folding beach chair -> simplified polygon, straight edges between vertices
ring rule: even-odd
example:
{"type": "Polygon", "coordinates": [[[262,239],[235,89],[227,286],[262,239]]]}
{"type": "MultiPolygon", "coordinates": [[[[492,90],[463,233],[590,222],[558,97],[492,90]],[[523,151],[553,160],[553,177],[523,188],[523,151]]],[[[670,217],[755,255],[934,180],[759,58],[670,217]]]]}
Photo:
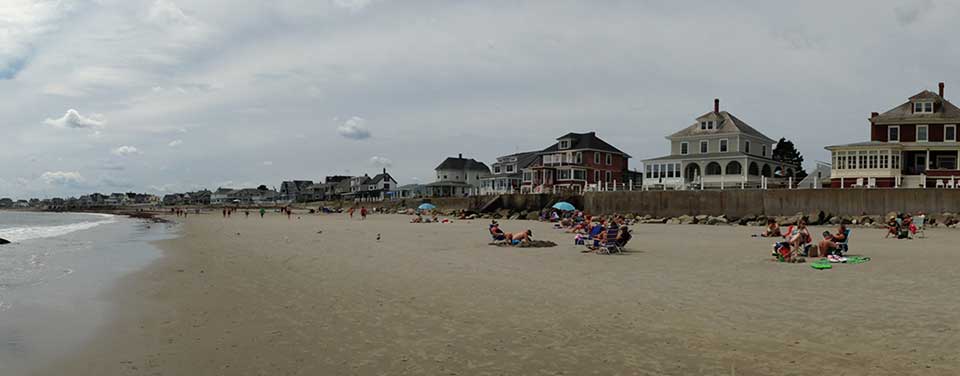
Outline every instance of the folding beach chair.
{"type": "Polygon", "coordinates": [[[843,241],[838,243],[840,255],[841,256],[849,251],[849,240],[852,232],[849,228],[845,230],[845,236],[843,241]]]}
{"type": "Polygon", "coordinates": [[[916,228],[916,234],[918,238],[921,237],[925,237],[925,233],[924,229],[925,225],[925,219],[926,219],[925,215],[919,215],[921,216],[914,217],[914,221],[913,223],[916,228]]]}
{"type": "Polygon", "coordinates": [[[622,249],[620,247],[617,242],[617,238],[619,233],[619,228],[614,226],[610,226],[606,231],[606,239],[603,244],[598,253],[605,254],[622,253],[622,249]]]}

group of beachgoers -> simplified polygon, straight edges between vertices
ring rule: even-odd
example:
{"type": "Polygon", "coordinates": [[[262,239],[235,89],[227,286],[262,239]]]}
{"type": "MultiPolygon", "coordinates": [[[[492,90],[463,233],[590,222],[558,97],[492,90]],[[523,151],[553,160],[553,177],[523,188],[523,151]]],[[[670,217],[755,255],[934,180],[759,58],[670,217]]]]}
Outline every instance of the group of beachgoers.
{"type": "Polygon", "coordinates": [[[365,220],[367,217],[369,213],[368,209],[364,206],[361,206],[358,211],[355,207],[350,207],[347,211],[351,220],[355,218],[354,217],[355,212],[359,212],[361,219],[361,220],[365,220]]]}
{"type": "Polygon", "coordinates": [[[414,214],[414,218],[411,219],[410,223],[450,223],[451,221],[445,218],[441,219],[436,212],[424,212],[418,211],[414,214]]]}
{"type": "MultiPolygon", "coordinates": [[[[621,252],[623,248],[631,240],[632,235],[627,225],[628,221],[624,216],[612,216],[607,218],[593,217],[581,211],[570,211],[562,213],[555,211],[547,213],[541,213],[540,219],[554,223],[554,228],[568,233],[575,234],[574,245],[582,245],[587,248],[582,253],[590,253],[607,254],[621,252]]],[[[533,232],[529,229],[513,233],[503,231],[496,220],[492,220],[489,229],[490,234],[495,242],[504,242],[511,245],[518,245],[532,241],[533,232]]]]}
{"type": "Polygon", "coordinates": [[[787,228],[786,232],[782,232],[778,223],[772,219],[768,219],[766,230],[759,236],[770,238],[782,238],[783,240],[775,244],[773,254],[778,260],[786,262],[794,262],[799,261],[801,257],[826,257],[832,262],[845,262],[843,255],[847,250],[847,241],[850,235],[850,231],[845,224],[840,224],[836,232],[825,231],[821,234],[821,238],[816,244],[804,220],[800,220],[796,225],[792,225],[787,228]]]}
{"type": "Polygon", "coordinates": [[[884,238],[890,238],[891,234],[896,239],[912,239],[910,235],[916,235],[921,230],[926,218],[925,214],[921,212],[918,215],[916,221],[910,214],[904,213],[899,213],[888,218],[886,225],[888,230],[884,238]]]}

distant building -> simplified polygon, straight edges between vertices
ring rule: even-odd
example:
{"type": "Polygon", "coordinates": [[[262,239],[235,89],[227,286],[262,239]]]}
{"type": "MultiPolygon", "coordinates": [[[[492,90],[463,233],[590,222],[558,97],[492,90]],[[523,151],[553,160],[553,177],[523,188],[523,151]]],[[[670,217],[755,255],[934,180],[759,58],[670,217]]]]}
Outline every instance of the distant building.
{"type": "Polygon", "coordinates": [[[438,197],[459,197],[479,194],[482,179],[490,177],[490,171],[487,165],[474,159],[465,159],[461,153],[458,157],[452,157],[448,158],[435,168],[436,176],[436,181],[426,185],[429,196],[438,197]]]}
{"type": "Polygon", "coordinates": [[[308,187],[314,184],[313,181],[307,180],[295,180],[282,182],[280,189],[280,195],[281,199],[293,202],[307,202],[311,196],[307,191],[308,187]]]}
{"type": "Polygon", "coordinates": [[[386,199],[391,198],[395,195],[398,184],[396,180],[384,169],[382,173],[377,175],[372,178],[366,175],[350,179],[350,193],[344,194],[342,198],[360,202],[375,201],[382,201],[386,199]]]}
{"type": "Polygon", "coordinates": [[[481,194],[499,194],[520,193],[523,180],[523,170],[526,169],[536,162],[538,158],[538,151],[519,153],[498,157],[497,162],[491,165],[492,173],[490,177],[481,180],[481,194]]]}
{"type": "Polygon", "coordinates": [[[428,196],[428,190],[426,185],[420,184],[409,184],[398,187],[396,194],[396,198],[406,199],[407,198],[417,198],[424,197],[428,196]]]}
{"type": "Polygon", "coordinates": [[[784,165],[772,159],[772,151],[776,142],[727,111],[721,111],[717,98],[713,110],[696,118],[693,124],[667,137],[670,142],[670,155],[644,160],[644,176],[643,187],[650,189],[686,189],[698,187],[716,188],[727,187],[759,187],[762,183],[762,177],[792,177],[802,166],[784,165]]]}
{"type": "Polygon", "coordinates": [[[523,180],[522,191],[526,193],[573,192],[582,192],[588,190],[608,189],[625,183],[628,170],[629,155],[601,139],[593,132],[586,133],[569,133],[556,139],[557,143],[537,153],[537,160],[523,171],[523,180]]]}
{"type": "Polygon", "coordinates": [[[0,208],[12,208],[14,205],[15,201],[9,198],[0,198],[0,208]]]}
{"type": "Polygon", "coordinates": [[[870,141],[825,147],[832,153],[831,186],[835,188],[864,187],[889,187],[916,188],[955,187],[960,186],[960,170],[957,165],[960,160],[960,146],[957,135],[957,128],[960,123],[960,109],[944,98],[944,84],[940,83],[938,93],[925,90],[911,97],[904,103],[881,114],[875,112],[870,115],[870,141]]]}

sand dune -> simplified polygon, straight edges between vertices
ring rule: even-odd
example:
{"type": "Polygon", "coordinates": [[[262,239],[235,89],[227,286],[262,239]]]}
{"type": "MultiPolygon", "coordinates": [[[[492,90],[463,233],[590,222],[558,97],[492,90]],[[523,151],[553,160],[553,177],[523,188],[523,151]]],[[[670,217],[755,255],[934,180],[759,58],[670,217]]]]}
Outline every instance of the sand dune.
{"type": "Polygon", "coordinates": [[[824,271],[767,261],[771,241],[748,237],[758,228],[654,225],[635,226],[631,252],[620,257],[580,254],[569,236],[540,223],[503,221],[507,231],[530,227],[538,238],[559,242],[558,248],[520,249],[489,247],[485,221],[411,225],[403,215],[373,216],[366,221],[349,221],[345,215],[308,216],[290,221],[280,216],[223,219],[218,215],[192,216],[182,224],[183,237],[160,243],[167,256],[150,268],[126,278],[110,298],[117,306],[116,318],[85,349],[42,373],[53,375],[414,375],[779,375],[830,374],[857,375],[954,375],[960,367],[960,301],[957,297],[960,232],[930,230],[926,240],[884,240],[879,230],[854,229],[851,242],[854,254],[870,255],[874,261],[824,271]]]}

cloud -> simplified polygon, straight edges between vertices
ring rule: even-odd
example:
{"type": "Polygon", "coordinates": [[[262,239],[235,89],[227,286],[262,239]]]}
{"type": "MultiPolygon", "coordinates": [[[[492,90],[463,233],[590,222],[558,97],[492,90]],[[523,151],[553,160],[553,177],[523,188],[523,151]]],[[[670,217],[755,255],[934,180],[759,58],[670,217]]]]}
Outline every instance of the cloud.
{"type": "Polygon", "coordinates": [[[58,21],[69,12],[71,6],[62,1],[10,0],[4,0],[0,8],[0,80],[8,80],[16,78],[20,72],[26,69],[35,52],[35,45],[45,36],[58,30],[58,21]]]}
{"type": "Polygon", "coordinates": [[[140,154],[140,151],[136,147],[132,146],[121,146],[111,150],[111,154],[122,157],[125,157],[140,154]]]}
{"type": "Polygon", "coordinates": [[[905,5],[897,7],[894,10],[898,23],[902,26],[907,26],[912,24],[919,20],[924,13],[932,11],[936,7],[932,0],[917,0],[905,5]]]}
{"type": "Polygon", "coordinates": [[[183,141],[178,139],[170,142],[168,144],[169,147],[174,148],[181,146],[183,143],[183,141]]]}
{"type": "Polygon", "coordinates": [[[273,162],[271,161],[266,161],[262,162],[262,165],[267,166],[272,166],[273,164],[273,162]]]}
{"type": "Polygon", "coordinates": [[[393,163],[390,159],[384,157],[378,156],[372,156],[369,161],[371,165],[382,168],[387,168],[392,167],[393,163]]]}
{"type": "Polygon", "coordinates": [[[332,4],[336,7],[348,10],[352,12],[356,12],[364,9],[374,2],[372,0],[332,0],[332,4]]]}
{"type": "Polygon", "coordinates": [[[48,171],[41,174],[41,178],[47,185],[70,186],[74,186],[82,184],[84,180],[83,176],[78,172],[58,171],[48,171]]]}
{"type": "Polygon", "coordinates": [[[62,117],[55,119],[46,118],[45,124],[59,128],[88,129],[93,129],[102,128],[106,123],[102,116],[98,114],[94,114],[89,117],[84,117],[76,109],[69,109],[62,117]]]}
{"type": "Polygon", "coordinates": [[[366,121],[362,118],[354,116],[349,119],[337,128],[337,132],[342,136],[349,139],[360,140],[370,138],[372,134],[365,125],[366,121]]]}

